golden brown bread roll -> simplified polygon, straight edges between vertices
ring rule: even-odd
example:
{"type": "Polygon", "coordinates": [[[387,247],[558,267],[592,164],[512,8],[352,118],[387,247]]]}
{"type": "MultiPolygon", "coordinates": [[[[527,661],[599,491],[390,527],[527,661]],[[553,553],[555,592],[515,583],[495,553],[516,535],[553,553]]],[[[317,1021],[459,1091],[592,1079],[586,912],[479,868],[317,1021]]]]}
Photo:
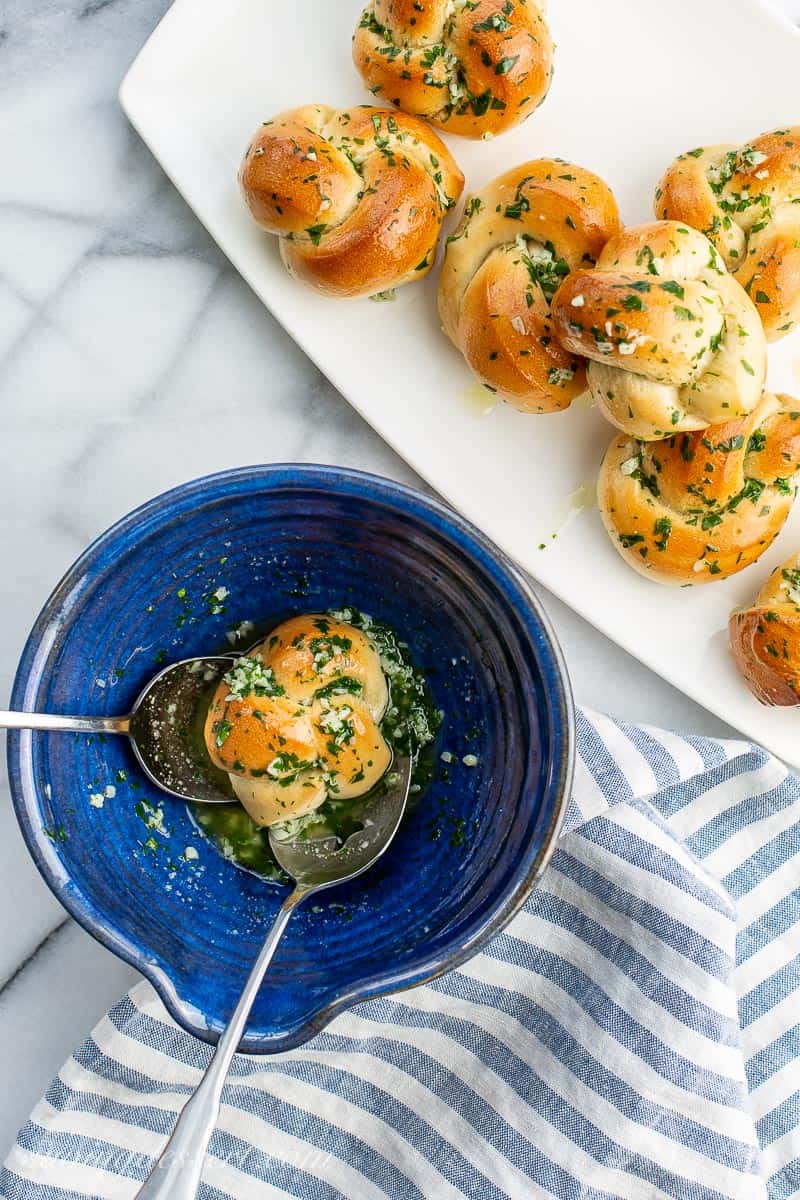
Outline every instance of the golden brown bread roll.
{"type": "Polygon", "coordinates": [[[759,401],[766,374],[766,343],[758,313],[741,286],[726,270],[714,246],[701,234],[678,222],[658,222],[627,228],[607,243],[594,270],[581,270],[567,277],[552,302],[553,319],[558,337],[569,352],[591,359],[586,376],[596,404],[616,427],[641,439],[661,439],[674,432],[696,430],[752,411],[759,401]]]}
{"type": "Polygon", "coordinates": [[[442,220],[463,190],[463,176],[445,145],[424,122],[391,110],[360,106],[347,110],[312,105],[285,112],[260,126],[246,152],[239,173],[240,189],[254,219],[264,229],[279,236],[283,261],[292,274],[327,295],[349,297],[375,294],[424,277],[433,266],[442,220]]]}
{"type": "Polygon", "coordinates": [[[729,624],[730,643],[735,661],[753,694],[764,704],[778,706],[792,706],[800,704],[800,552],[775,570],[757,597],[753,606],[732,612],[729,624]]]}
{"type": "Polygon", "coordinates": [[[659,442],[648,442],[625,436],[616,438],[605,455],[598,482],[598,504],[602,518],[615,547],[631,566],[659,582],[692,585],[722,579],[749,566],[771,545],[789,515],[795,496],[794,475],[800,467],[800,400],[765,393],[754,413],[696,432],[681,433],[659,442]]]}
{"type": "Polygon", "coordinates": [[[541,159],[524,163],[503,175],[467,199],[460,224],[448,241],[439,284],[439,310],[446,333],[464,356],[472,371],[485,385],[522,411],[541,413],[564,409],[586,388],[583,360],[560,346],[553,333],[550,309],[551,298],[566,274],[595,261],[609,237],[619,230],[619,216],[614,196],[604,182],[589,171],[556,159],[541,159]]]}
{"type": "Polygon", "coordinates": [[[207,713],[204,732],[205,746],[214,765],[228,774],[236,796],[256,823],[265,826],[306,815],[321,806],[330,795],[344,800],[365,794],[380,780],[391,764],[392,752],[379,726],[390,697],[378,649],[362,630],[323,614],[311,614],[287,619],[247,656],[237,659],[216,688],[207,713]]]}
{"type": "Polygon", "coordinates": [[[800,317],[800,126],[766,133],[744,146],[717,145],[695,149],[679,157],[668,169],[656,192],[655,211],[657,216],[686,222],[712,239],[728,267],[755,302],[769,340],[776,340],[789,332],[800,317]]]}
{"type": "Polygon", "coordinates": [[[476,137],[497,135],[524,120],[545,99],[552,76],[553,44],[540,0],[472,0],[468,3],[450,0],[372,0],[364,12],[353,39],[353,60],[370,91],[409,113],[413,113],[454,134],[476,137]]]}

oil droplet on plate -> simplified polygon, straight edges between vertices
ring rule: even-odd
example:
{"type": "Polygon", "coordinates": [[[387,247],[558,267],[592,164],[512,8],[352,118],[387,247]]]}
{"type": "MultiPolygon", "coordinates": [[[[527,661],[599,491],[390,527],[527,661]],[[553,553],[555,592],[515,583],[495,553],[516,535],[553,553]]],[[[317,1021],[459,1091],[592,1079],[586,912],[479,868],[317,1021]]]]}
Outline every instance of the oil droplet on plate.
{"type": "Polygon", "coordinates": [[[463,393],[463,397],[467,406],[474,415],[481,417],[490,415],[498,405],[497,395],[489,390],[483,385],[476,382],[463,393]]]}
{"type": "Polygon", "coordinates": [[[585,509],[592,509],[597,503],[596,487],[597,483],[596,478],[578,484],[568,498],[569,508],[570,513],[576,515],[585,509]]]}
{"type": "Polygon", "coordinates": [[[597,483],[595,478],[578,484],[568,496],[563,515],[557,526],[555,532],[551,533],[548,540],[539,544],[539,549],[546,549],[547,545],[551,543],[558,538],[581,512],[595,508],[597,501],[596,489],[597,483]]]}

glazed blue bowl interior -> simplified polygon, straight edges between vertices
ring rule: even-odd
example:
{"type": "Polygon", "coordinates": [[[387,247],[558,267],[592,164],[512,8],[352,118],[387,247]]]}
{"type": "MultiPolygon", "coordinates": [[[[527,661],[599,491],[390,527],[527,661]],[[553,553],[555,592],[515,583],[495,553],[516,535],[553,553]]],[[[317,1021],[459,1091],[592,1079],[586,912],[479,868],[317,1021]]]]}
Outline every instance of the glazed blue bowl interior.
{"type": "MultiPolygon", "coordinates": [[[[571,776],[572,716],[568,686],[557,647],[526,584],[494,546],[445,506],[376,477],[324,467],[263,467],[220,474],[182,486],[143,506],[100,538],[68,573],[44,609],[23,652],[12,706],[56,713],[117,714],[128,712],[141,689],[164,662],[230,648],[225,634],[241,621],[276,621],[294,613],[354,605],[394,626],[426,673],[444,720],[436,750],[437,776],[378,867],[351,884],[322,893],[294,914],[258,998],[243,1049],[267,1053],[303,1042],[344,1006],[428,978],[466,959],[521,906],[552,848],[571,776]],[[455,755],[449,767],[439,760],[441,750],[455,755]]],[[[199,833],[185,805],[160,793],[144,777],[125,738],[23,733],[9,736],[9,772],[18,816],[35,861],[60,900],[89,931],[151,979],[177,1021],[196,1035],[212,1041],[229,1014],[285,890],[233,866],[199,833]],[[147,806],[163,810],[163,820],[154,819],[147,806]]]]}

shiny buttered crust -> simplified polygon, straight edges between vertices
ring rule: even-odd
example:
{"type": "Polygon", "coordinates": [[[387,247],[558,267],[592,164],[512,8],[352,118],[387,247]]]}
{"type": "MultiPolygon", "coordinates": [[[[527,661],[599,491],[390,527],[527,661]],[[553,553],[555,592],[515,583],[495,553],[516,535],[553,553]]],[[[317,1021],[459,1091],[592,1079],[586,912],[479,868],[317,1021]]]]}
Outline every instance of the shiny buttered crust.
{"type": "Polygon", "coordinates": [[[353,39],[353,59],[371,93],[450,132],[474,138],[498,135],[524,120],[545,100],[552,76],[553,43],[541,4],[534,0],[373,0],[364,11],[353,39]]]}
{"type": "Polygon", "coordinates": [[[355,694],[367,707],[376,721],[380,721],[385,713],[389,700],[388,686],[379,655],[372,641],[360,629],[323,614],[310,614],[292,618],[281,625],[267,638],[262,648],[265,665],[272,669],[276,680],[292,697],[305,703],[311,702],[320,688],[327,687],[334,694],[345,696],[355,694]]]}
{"type": "Polygon", "coordinates": [[[463,175],[442,141],[422,120],[389,110],[360,106],[345,110],[312,105],[284,112],[259,128],[247,149],[239,171],[240,190],[253,217],[262,228],[279,237],[282,257],[289,273],[327,295],[346,297],[376,294],[423,277],[433,266],[443,217],[463,192],[463,175]]]}
{"type": "Polygon", "coordinates": [[[636,570],[662,583],[693,585],[724,578],[747,567],[769,548],[789,515],[795,497],[795,475],[800,465],[800,400],[765,394],[753,414],[695,432],[680,433],[660,442],[646,442],[626,436],[615,438],[604,458],[598,482],[598,504],[603,521],[617,551],[636,570]]]}
{"type": "Polygon", "coordinates": [[[594,270],[580,270],[568,276],[553,299],[552,312],[557,335],[568,352],[591,359],[586,378],[597,406],[616,427],[642,440],[659,440],[675,432],[696,430],[751,412],[759,402],[767,370],[766,340],[758,313],[743,288],[726,270],[718,253],[707,237],[679,222],[657,222],[625,229],[605,245],[594,270]]]}
{"type": "Polygon", "coordinates": [[[226,772],[258,777],[268,774],[275,779],[296,774],[298,770],[310,768],[317,760],[317,739],[310,713],[299,706],[297,700],[283,696],[261,696],[251,695],[241,698],[231,697],[228,683],[222,681],[217,689],[208,710],[205,729],[205,743],[214,765],[226,772]]]}
{"type": "Polygon", "coordinates": [[[775,570],[751,607],[733,612],[729,623],[730,643],[734,658],[751,691],[762,704],[777,706],[794,706],[800,704],[800,554],[796,554],[775,570]]]}
{"type": "Polygon", "coordinates": [[[497,178],[478,193],[467,199],[459,227],[448,240],[439,286],[439,309],[444,329],[481,383],[523,412],[540,413],[564,410],[585,388],[585,373],[582,357],[562,348],[553,333],[550,300],[567,273],[596,261],[608,239],[620,229],[616,200],[607,185],[592,172],[554,158],[529,161],[497,178]]]}
{"type": "Polygon", "coordinates": [[[769,340],[777,340],[789,332],[800,318],[800,126],[766,133],[744,146],[718,145],[694,149],[679,157],[668,169],[656,191],[655,214],[660,217],[682,221],[703,232],[713,241],[727,266],[754,301],[769,340]]]}

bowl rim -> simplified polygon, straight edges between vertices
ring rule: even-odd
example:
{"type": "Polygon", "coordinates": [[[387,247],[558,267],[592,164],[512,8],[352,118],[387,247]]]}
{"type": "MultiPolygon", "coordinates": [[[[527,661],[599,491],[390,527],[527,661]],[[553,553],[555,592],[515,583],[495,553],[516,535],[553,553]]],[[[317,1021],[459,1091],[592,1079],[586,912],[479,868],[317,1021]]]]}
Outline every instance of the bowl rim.
{"type": "MultiPolygon", "coordinates": [[[[44,604],[26,640],[12,687],[11,706],[18,709],[35,697],[40,683],[31,680],[54,614],[91,570],[107,547],[179,503],[235,485],[266,485],[269,489],[298,490],[310,487],[361,491],[428,525],[432,524],[450,540],[455,533],[466,555],[473,559],[475,547],[506,575],[501,590],[513,583],[528,609],[527,626],[536,628],[538,653],[547,683],[547,724],[552,753],[544,783],[543,806],[550,804],[550,816],[539,848],[528,867],[473,926],[466,940],[442,953],[426,955],[417,965],[378,973],[338,993],[320,1008],[281,1033],[264,1036],[246,1033],[239,1048],[242,1053],[271,1054],[297,1048],[325,1028],[336,1016],[359,1003],[428,983],[463,964],[506,927],[529,897],[554,852],[570,798],[575,766],[576,724],[571,684],[563,653],[547,613],[526,576],[494,542],[440,498],[370,472],[324,464],[286,462],[233,468],[185,481],[140,504],[99,534],[68,568],[44,604]]],[[[41,801],[32,776],[31,731],[15,731],[8,736],[7,765],[13,806],[26,846],[47,886],[78,924],[113,954],[139,971],[153,986],[170,1015],[184,1031],[211,1045],[217,1042],[222,1027],[201,1022],[202,1013],[180,994],[167,972],[104,916],[96,911],[65,870],[59,877],[52,864],[52,845],[46,853],[44,828],[33,819],[41,801]]]]}

